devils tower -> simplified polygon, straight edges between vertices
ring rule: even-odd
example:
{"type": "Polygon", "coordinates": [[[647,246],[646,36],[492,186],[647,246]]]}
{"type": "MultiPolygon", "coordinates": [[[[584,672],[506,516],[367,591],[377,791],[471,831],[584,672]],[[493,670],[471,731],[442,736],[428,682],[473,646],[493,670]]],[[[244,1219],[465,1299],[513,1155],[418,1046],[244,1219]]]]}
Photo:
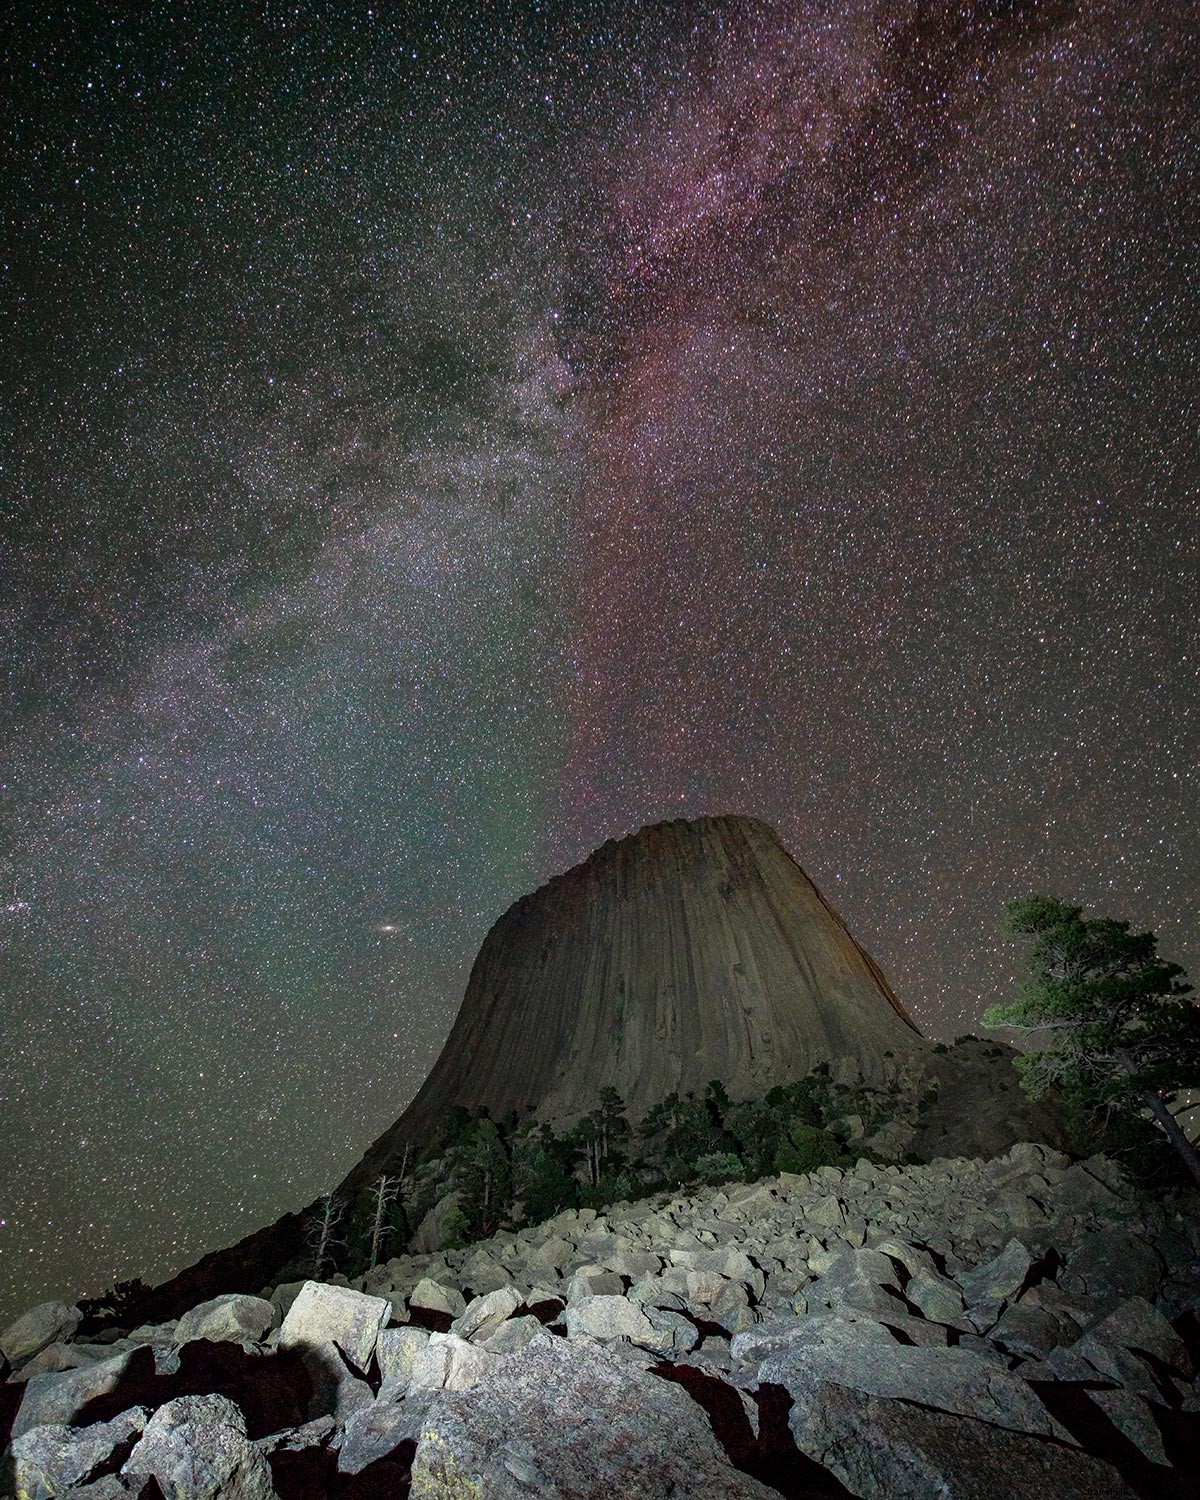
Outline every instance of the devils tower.
{"type": "MultiPolygon", "coordinates": [[[[762,1096],[774,1085],[798,1080],[822,1062],[838,1076],[881,1084],[931,1053],[880,970],[767,824],[742,815],[660,823],[604,845],[579,865],[518,900],[492,927],[476,958],[456,1021],[424,1085],[397,1121],[381,1135],[334,1192],[343,1202],[401,1163],[407,1147],[418,1152],[436,1142],[447,1113],[456,1106],[568,1123],[592,1108],[605,1085],[615,1087],[635,1121],[671,1092],[701,1091],[716,1078],[733,1098],[762,1096]]],[[[291,1213],[226,1250],[216,1251],[154,1291],[143,1316],[171,1316],[220,1290],[255,1290],[303,1251],[304,1217],[291,1213]]]]}
{"type": "Polygon", "coordinates": [[[799,1079],[817,1064],[879,1084],[928,1048],[879,969],[766,823],[739,815],[664,822],[603,845],[587,859],[515,903],[492,927],[475,961],[457,1019],[426,1082],[403,1115],[374,1145],[342,1186],[350,1189],[395,1161],[405,1144],[426,1145],[451,1107],[484,1108],[496,1119],[514,1111],[553,1121],[572,1120],[594,1106],[601,1087],[614,1086],[636,1119],[671,1092],[699,1091],[718,1078],[734,1098],[762,1095],[774,1085],[799,1079]]]}

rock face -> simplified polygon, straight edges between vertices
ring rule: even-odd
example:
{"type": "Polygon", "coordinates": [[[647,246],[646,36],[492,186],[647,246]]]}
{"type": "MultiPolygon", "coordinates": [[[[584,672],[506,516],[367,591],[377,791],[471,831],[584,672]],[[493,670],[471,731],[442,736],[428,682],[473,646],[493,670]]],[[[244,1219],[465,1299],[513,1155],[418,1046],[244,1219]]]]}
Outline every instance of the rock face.
{"type": "Polygon", "coordinates": [[[698,1090],[719,1077],[733,1098],[757,1096],[826,1062],[838,1073],[880,1083],[929,1050],[880,971],[768,826],[748,817],[725,816],[664,823],[602,846],[589,859],[517,902],[493,927],[477,956],[456,1023],[427,1081],[399,1121],[379,1139],[343,1187],[367,1180],[395,1157],[405,1141],[427,1142],[451,1106],[486,1107],[495,1119],[514,1109],[554,1121],[572,1120],[593,1107],[601,1087],[615,1086],[636,1118],[673,1091],[698,1090]]]}

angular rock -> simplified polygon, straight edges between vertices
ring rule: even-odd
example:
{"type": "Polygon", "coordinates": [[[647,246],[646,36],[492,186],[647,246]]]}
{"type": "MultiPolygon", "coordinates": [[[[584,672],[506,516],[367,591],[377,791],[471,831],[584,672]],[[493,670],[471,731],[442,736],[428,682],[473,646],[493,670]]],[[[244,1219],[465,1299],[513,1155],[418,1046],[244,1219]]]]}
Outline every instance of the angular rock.
{"type": "Polygon", "coordinates": [[[280,1350],[314,1348],[328,1341],[335,1343],[358,1369],[365,1370],[370,1363],[378,1335],[390,1317],[390,1307],[386,1300],[334,1285],[309,1281],[304,1284],[283,1321],[279,1337],[280,1350]]]}
{"type": "Polygon", "coordinates": [[[962,1347],[922,1348],[881,1340],[862,1323],[823,1321],[797,1323],[791,1337],[761,1360],[758,1382],[784,1385],[795,1402],[790,1416],[794,1433],[817,1398],[821,1383],[832,1383],[873,1396],[911,1401],[1021,1432],[1050,1436],[1063,1434],[1029,1387],[992,1361],[962,1347]]]}
{"type": "Polygon", "coordinates": [[[1063,1321],[1042,1307],[1021,1302],[1008,1307],[990,1330],[988,1336],[990,1341],[1012,1353],[1041,1358],[1045,1356],[1069,1335],[1063,1321]]]}
{"type": "Polygon", "coordinates": [[[273,1500],[276,1495],[267,1458],[247,1439],[244,1415],[234,1403],[220,1395],[182,1396],[166,1403],[153,1414],[122,1472],[133,1478],[154,1478],[168,1500],[273,1500]]]}
{"type": "Polygon", "coordinates": [[[376,1343],[376,1357],[381,1376],[396,1380],[407,1386],[415,1357],[429,1342],[430,1334],[422,1329],[410,1327],[381,1330],[376,1343]]]}
{"type": "Polygon", "coordinates": [[[240,1294],[225,1294],[197,1306],[181,1317],[174,1330],[174,1342],[180,1344],[199,1339],[217,1342],[260,1342],[276,1324],[279,1312],[272,1303],[261,1298],[240,1294]]]}
{"type": "Polygon", "coordinates": [[[460,1197],[455,1191],[446,1194],[425,1214],[417,1228],[412,1241],[412,1249],[419,1254],[435,1253],[444,1249],[449,1243],[457,1225],[460,1197]]]}
{"type": "Polygon", "coordinates": [[[683,1310],[686,1304],[682,1295],[668,1288],[661,1276],[654,1275],[641,1278],[633,1283],[626,1294],[629,1300],[646,1307],[652,1306],[677,1311],[683,1310]]]}
{"type": "Polygon", "coordinates": [[[871,1312],[882,1312],[891,1309],[904,1310],[899,1292],[900,1278],[893,1261],[877,1250],[858,1248],[845,1251],[833,1260],[814,1283],[804,1289],[808,1306],[851,1307],[871,1312]]]}
{"type": "Polygon", "coordinates": [[[595,1339],[627,1338],[636,1342],[646,1342],[654,1337],[654,1326],[645,1311],[623,1296],[607,1295],[585,1298],[567,1307],[565,1316],[568,1335],[573,1338],[582,1335],[595,1339]]]}
{"type": "Polygon", "coordinates": [[[489,1376],[499,1363],[500,1356],[454,1335],[434,1333],[425,1347],[415,1352],[407,1385],[410,1393],[434,1389],[465,1390],[489,1376]]]}
{"type": "Polygon", "coordinates": [[[1159,1256],[1146,1241],[1129,1230],[1121,1228],[1106,1228],[1089,1233],[1068,1259],[1066,1286],[1080,1286],[1093,1307],[1112,1308],[1121,1302],[1135,1296],[1148,1300],[1153,1298],[1162,1280],[1163,1268],[1159,1256]]]}
{"type": "Polygon", "coordinates": [[[509,1285],[475,1298],[452,1324],[449,1331],[461,1338],[483,1343],[521,1305],[522,1297],[516,1289],[509,1285]]]}
{"type": "Polygon", "coordinates": [[[1029,1250],[1017,1239],[1011,1239],[995,1259],[971,1271],[960,1274],[956,1279],[968,1305],[1014,1299],[1025,1283],[1033,1265],[1033,1258],[1029,1250]]]}
{"type": "Polygon", "coordinates": [[[116,1388],[131,1357],[131,1351],[124,1350],[107,1359],[63,1373],[47,1372],[28,1380],[12,1433],[16,1437],[36,1426],[61,1424],[71,1425],[89,1402],[101,1396],[109,1394],[116,1388]]]}
{"type": "Polygon", "coordinates": [[[566,1292],[568,1304],[590,1297],[601,1295],[623,1296],[625,1289],[623,1280],[619,1275],[595,1266],[586,1266],[574,1272],[567,1283],[566,1292]]]}
{"type": "Polygon", "coordinates": [[[312,1386],[305,1416],[310,1422],[329,1415],[339,1426],[372,1400],[371,1388],[356,1367],[351,1364],[338,1344],[329,1339],[321,1344],[303,1346],[302,1361],[312,1386]]]}
{"type": "Polygon", "coordinates": [[[648,1314],[654,1330],[652,1337],[639,1340],[643,1345],[672,1358],[690,1352],[699,1342],[700,1336],[695,1324],[681,1314],[665,1310],[653,1309],[648,1314]]]}
{"type": "Polygon", "coordinates": [[[1169,1462],[1160,1430],[1150,1405],[1133,1392],[1122,1389],[1101,1388],[1090,1391],[1090,1399],[1100,1408],[1121,1434],[1130,1440],[1151,1463],[1165,1465],[1169,1462]]]}
{"type": "Polygon", "coordinates": [[[354,1475],[393,1452],[404,1442],[415,1443],[419,1440],[435,1391],[421,1391],[401,1401],[378,1400],[358,1413],[347,1423],[338,1453],[337,1468],[339,1473],[354,1475]]]}
{"type": "Polygon", "coordinates": [[[488,1337],[485,1345],[487,1352],[498,1355],[518,1352],[529,1344],[535,1336],[541,1332],[543,1326],[537,1317],[526,1315],[521,1317],[507,1320],[499,1325],[488,1337]]]}
{"type": "Polygon", "coordinates": [[[1135,1297],[1123,1302],[1087,1332],[1089,1338],[1136,1353],[1148,1354],[1181,1376],[1189,1377],[1193,1374],[1192,1361],[1183,1340],[1164,1316],[1151,1304],[1142,1297],[1135,1297]]]}
{"type": "Polygon", "coordinates": [[[1135,1493],[1109,1464],[1048,1440],[957,1416],[830,1385],[824,1386],[794,1433],[801,1450],[831,1471],[855,1495],[876,1500],[993,1500],[1000,1496],[1062,1500],[1134,1500],[1135,1493]]]}
{"type": "Polygon", "coordinates": [[[254,1445],[265,1456],[281,1451],[296,1452],[322,1445],[336,1430],[336,1422],[332,1416],[326,1415],[312,1420],[299,1426],[283,1430],[255,1440],[254,1445]]]}
{"type": "MultiPolygon", "coordinates": [[[[687,1270],[685,1274],[685,1300],[690,1307],[709,1307],[717,1297],[721,1295],[725,1288],[735,1284],[727,1281],[717,1272],[709,1270],[687,1270]]],[[[749,1300],[743,1292],[742,1306],[749,1300]]]]}
{"type": "Polygon", "coordinates": [[[670,1496],[677,1500],[770,1500],[775,1493],[729,1464],[701,1408],[678,1386],[644,1374],[611,1351],[593,1344],[575,1344],[543,1334],[517,1359],[506,1361],[485,1386],[437,1397],[425,1417],[412,1469],[412,1494],[424,1500],[459,1500],[467,1496],[568,1495],[574,1500],[611,1500],[615,1497],[670,1496]]]}
{"type": "Polygon", "coordinates": [[[307,1284],[306,1280],[279,1284],[271,1290],[268,1299],[277,1310],[278,1314],[278,1321],[281,1323],[302,1289],[307,1284]]]}
{"type": "Polygon", "coordinates": [[[11,1382],[24,1383],[36,1375],[48,1372],[64,1372],[97,1363],[100,1359],[111,1356],[111,1352],[94,1346],[63,1343],[50,1344],[8,1376],[11,1382]]]}
{"type": "Polygon", "coordinates": [[[604,1268],[630,1280],[647,1275],[653,1275],[661,1269],[662,1261],[660,1256],[647,1250],[640,1250],[629,1248],[620,1248],[599,1259],[604,1268]]]}
{"type": "Polygon", "coordinates": [[[0,1352],[14,1367],[35,1355],[50,1344],[68,1340],[75,1331],[83,1317],[79,1308],[59,1302],[47,1302],[28,1310],[9,1325],[0,1338],[0,1352]]]}
{"type": "Polygon", "coordinates": [[[411,1293],[409,1299],[410,1306],[448,1314],[453,1318],[461,1316],[466,1311],[466,1300],[456,1288],[445,1286],[429,1277],[421,1279],[411,1293]]]}
{"type": "Polygon", "coordinates": [[[957,1285],[935,1273],[921,1269],[910,1278],[905,1290],[905,1299],[918,1309],[925,1318],[938,1323],[954,1326],[961,1322],[965,1308],[963,1293],[957,1285]]]}
{"type": "Polygon", "coordinates": [[[99,1477],[98,1471],[109,1466],[115,1471],[128,1456],[144,1427],[148,1416],[145,1408],[135,1407],[110,1421],[80,1428],[58,1425],[34,1427],[15,1439],[12,1446],[17,1494],[24,1500],[49,1500],[99,1477]]]}

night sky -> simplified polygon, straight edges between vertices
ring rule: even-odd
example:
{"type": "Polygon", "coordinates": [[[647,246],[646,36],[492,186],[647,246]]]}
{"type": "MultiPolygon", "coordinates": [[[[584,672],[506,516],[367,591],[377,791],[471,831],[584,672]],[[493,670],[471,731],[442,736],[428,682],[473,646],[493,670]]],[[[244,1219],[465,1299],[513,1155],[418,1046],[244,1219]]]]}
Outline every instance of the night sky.
{"type": "Polygon", "coordinates": [[[173,1270],[328,1189],[408,1101],[442,1043],[480,938],[511,900],[606,839],[665,817],[740,810],[766,817],[850,923],[927,1033],[952,1038],[1013,983],[1017,952],[996,934],[1004,900],[1040,888],[1158,930],[1166,956],[1199,968],[1197,233],[1200,44],[1191,3],[863,1],[579,4],[39,6],[9,19],[0,79],[9,165],[3,174],[0,815],[0,1310],[173,1270]]]}

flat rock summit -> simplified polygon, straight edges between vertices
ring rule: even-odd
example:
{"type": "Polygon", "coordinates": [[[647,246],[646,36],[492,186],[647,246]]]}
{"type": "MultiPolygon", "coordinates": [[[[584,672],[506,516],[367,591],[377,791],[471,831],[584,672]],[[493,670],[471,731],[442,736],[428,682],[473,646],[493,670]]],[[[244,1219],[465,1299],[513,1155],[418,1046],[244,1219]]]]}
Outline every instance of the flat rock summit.
{"type": "Polygon", "coordinates": [[[405,1113],[374,1145],[342,1186],[351,1188],[396,1161],[405,1143],[424,1144],[455,1105],[501,1118],[511,1111],[555,1122],[577,1118],[594,1106],[600,1088],[614,1087],[637,1117],[671,1093],[699,1092],[718,1078],[734,1098],[759,1095],[824,1063],[841,1075],[882,1085],[929,1049],[881,971],[768,825],[752,817],[731,815],[665,822],[603,845],[585,861],[517,901],[491,928],[475,961],[457,1019],[429,1077],[405,1113]]]}

